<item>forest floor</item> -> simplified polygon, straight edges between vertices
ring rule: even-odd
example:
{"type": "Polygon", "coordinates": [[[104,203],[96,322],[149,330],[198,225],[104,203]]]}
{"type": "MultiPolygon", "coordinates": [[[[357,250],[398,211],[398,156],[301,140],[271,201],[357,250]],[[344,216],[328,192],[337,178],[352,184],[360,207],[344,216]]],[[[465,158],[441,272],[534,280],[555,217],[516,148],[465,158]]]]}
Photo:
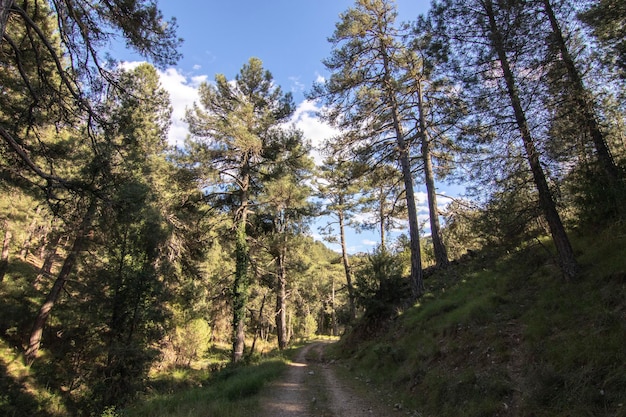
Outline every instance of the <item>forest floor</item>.
{"type": "Polygon", "coordinates": [[[393,406],[382,400],[383,395],[365,382],[349,377],[339,362],[325,360],[324,350],[330,342],[317,341],[307,345],[300,349],[282,378],[268,385],[259,399],[263,417],[360,417],[364,416],[373,417],[380,417],[399,414],[393,406]]]}

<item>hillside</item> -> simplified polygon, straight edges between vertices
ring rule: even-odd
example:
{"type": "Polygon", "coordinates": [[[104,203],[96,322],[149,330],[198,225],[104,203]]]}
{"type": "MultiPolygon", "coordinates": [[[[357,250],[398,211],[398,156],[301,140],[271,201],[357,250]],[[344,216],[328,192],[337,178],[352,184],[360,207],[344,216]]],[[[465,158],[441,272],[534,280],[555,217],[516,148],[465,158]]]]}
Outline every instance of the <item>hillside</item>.
{"type": "Polygon", "coordinates": [[[575,246],[584,270],[579,280],[569,283],[563,281],[546,248],[539,242],[519,252],[493,258],[486,252],[426,278],[428,294],[414,307],[386,318],[378,317],[363,321],[334,348],[335,356],[346,363],[353,373],[387,391],[407,410],[417,410],[416,416],[626,416],[626,382],[626,258],[624,254],[626,235],[622,227],[584,236],[575,236],[575,246]]]}

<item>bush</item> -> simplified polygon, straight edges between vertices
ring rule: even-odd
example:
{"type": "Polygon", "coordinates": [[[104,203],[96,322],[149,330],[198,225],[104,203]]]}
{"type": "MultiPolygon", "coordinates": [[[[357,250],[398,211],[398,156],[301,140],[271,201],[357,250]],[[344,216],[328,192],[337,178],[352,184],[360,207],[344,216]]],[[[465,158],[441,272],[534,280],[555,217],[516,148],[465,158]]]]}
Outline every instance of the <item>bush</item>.
{"type": "Polygon", "coordinates": [[[396,309],[400,306],[410,293],[407,280],[403,279],[403,263],[398,254],[393,254],[382,248],[377,248],[374,253],[368,256],[368,261],[365,266],[356,273],[356,293],[357,301],[365,310],[365,318],[384,318],[394,314],[396,309]]]}

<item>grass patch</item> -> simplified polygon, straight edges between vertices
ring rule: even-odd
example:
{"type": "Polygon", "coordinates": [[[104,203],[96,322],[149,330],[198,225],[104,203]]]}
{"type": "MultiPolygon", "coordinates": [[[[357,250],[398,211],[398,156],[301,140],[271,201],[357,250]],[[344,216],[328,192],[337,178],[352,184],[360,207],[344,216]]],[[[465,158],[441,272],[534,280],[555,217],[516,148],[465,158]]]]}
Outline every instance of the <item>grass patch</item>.
{"type": "MultiPolygon", "coordinates": [[[[185,381],[185,385],[168,384],[160,384],[161,391],[166,386],[172,389],[173,385],[179,389],[174,392],[154,392],[123,411],[122,415],[126,417],[171,417],[188,416],[201,417],[205,416],[238,417],[253,415],[258,406],[258,400],[256,396],[265,385],[282,374],[286,367],[286,360],[280,356],[261,360],[253,364],[238,366],[229,366],[212,374],[203,380],[198,379],[198,374],[192,377],[188,374],[181,376],[180,380],[185,381]],[[196,386],[188,388],[189,381],[195,381],[196,386]]],[[[171,378],[177,379],[174,373],[171,378]]]]}
{"type": "Polygon", "coordinates": [[[576,282],[564,283],[545,245],[528,246],[518,252],[491,259],[475,259],[436,273],[426,281],[428,293],[413,307],[396,317],[385,333],[374,338],[359,340],[352,338],[332,350],[334,355],[345,362],[355,375],[370,380],[382,390],[388,389],[397,402],[424,415],[457,416],[529,415],[538,416],[626,416],[626,290],[626,232],[614,229],[588,236],[580,232],[574,240],[584,272],[576,282]]]}
{"type": "Polygon", "coordinates": [[[21,354],[16,353],[15,349],[11,348],[4,340],[0,339],[0,415],[15,417],[28,417],[32,416],[51,417],[67,415],[67,411],[60,396],[51,392],[47,387],[38,386],[36,379],[31,376],[29,368],[25,366],[21,354]]]}

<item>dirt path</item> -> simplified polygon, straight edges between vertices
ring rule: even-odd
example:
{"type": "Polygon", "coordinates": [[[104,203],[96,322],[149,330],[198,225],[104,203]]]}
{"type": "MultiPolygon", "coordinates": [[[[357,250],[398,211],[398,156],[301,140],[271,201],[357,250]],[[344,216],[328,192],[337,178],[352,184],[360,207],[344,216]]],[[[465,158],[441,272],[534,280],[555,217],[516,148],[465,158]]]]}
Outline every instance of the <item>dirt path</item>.
{"type": "Polygon", "coordinates": [[[327,342],[315,342],[302,348],[281,380],[270,385],[261,399],[262,417],[382,417],[399,414],[377,400],[378,395],[372,395],[367,398],[359,394],[343,380],[339,378],[335,370],[336,364],[324,361],[323,353],[327,342]]]}

